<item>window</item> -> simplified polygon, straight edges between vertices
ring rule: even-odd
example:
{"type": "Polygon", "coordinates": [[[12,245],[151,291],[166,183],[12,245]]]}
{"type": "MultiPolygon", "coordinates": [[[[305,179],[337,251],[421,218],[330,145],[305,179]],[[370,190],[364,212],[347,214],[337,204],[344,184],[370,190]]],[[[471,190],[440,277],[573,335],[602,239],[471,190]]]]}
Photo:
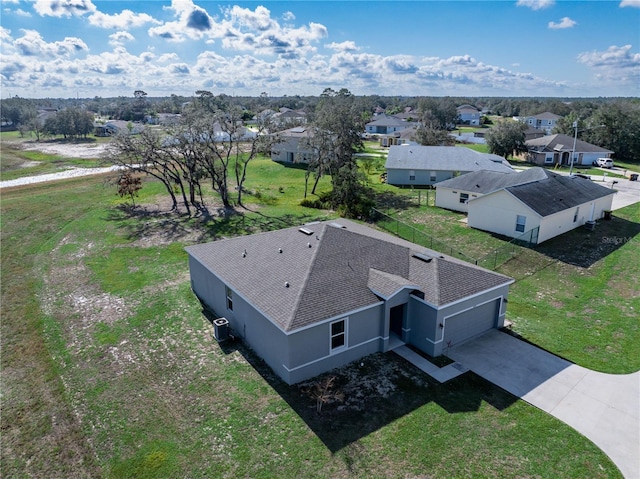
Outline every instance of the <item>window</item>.
{"type": "Polygon", "coordinates": [[[411,181],[415,180],[415,172],[414,170],[410,170],[409,175],[409,180],[411,181]]]}
{"type": "Polygon", "coordinates": [[[229,287],[225,286],[226,300],[226,305],[228,310],[232,311],[233,309],[233,293],[231,289],[229,287]]]}
{"type": "Polygon", "coordinates": [[[436,171],[431,171],[430,174],[430,180],[431,182],[435,182],[437,178],[436,175],[436,171]]]}
{"type": "Polygon", "coordinates": [[[469,198],[469,194],[465,193],[460,193],[459,200],[459,201],[461,204],[465,204],[468,202],[469,198]]]}
{"type": "Polygon", "coordinates": [[[547,156],[545,159],[545,163],[549,164],[553,163],[553,156],[547,156]]]}
{"type": "Polygon", "coordinates": [[[515,230],[518,232],[525,232],[526,218],[526,216],[518,215],[517,214],[516,226],[515,230]]]}
{"type": "Polygon", "coordinates": [[[330,327],[331,331],[331,350],[335,350],[344,347],[346,344],[346,336],[345,319],[331,323],[330,327]]]}
{"type": "Polygon", "coordinates": [[[578,217],[579,213],[579,208],[580,207],[576,208],[576,210],[574,214],[573,221],[574,223],[577,222],[578,217]]]}

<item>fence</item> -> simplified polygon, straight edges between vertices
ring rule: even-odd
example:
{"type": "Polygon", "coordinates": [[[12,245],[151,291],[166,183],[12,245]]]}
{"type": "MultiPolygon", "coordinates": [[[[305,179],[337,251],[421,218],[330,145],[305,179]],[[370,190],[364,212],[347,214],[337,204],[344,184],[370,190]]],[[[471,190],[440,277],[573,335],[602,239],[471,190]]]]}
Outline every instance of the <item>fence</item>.
{"type": "Polygon", "coordinates": [[[455,249],[448,244],[447,240],[440,240],[410,225],[373,208],[370,217],[377,225],[401,238],[411,242],[465,261],[493,270],[508,261],[522,252],[522,248],[526,248],[537,243],[538,228],[533,229],[510,241],[503,246],[479,258],[475,258],[455,249]]]}

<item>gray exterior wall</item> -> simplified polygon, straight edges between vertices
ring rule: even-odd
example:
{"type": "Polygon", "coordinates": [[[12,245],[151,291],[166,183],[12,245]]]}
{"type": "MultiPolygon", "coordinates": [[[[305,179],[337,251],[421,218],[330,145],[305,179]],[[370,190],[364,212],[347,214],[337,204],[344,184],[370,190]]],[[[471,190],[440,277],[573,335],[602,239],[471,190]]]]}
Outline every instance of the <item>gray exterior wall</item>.
{"type": "Polygon", "coordinates": [[[408,306],[408,315],[409,319],[408,323],[409,331],[407,342],[428,354],[432,356],[436,356],[435,351],[436,342],[441,341],[441,332],[438,331],[437,319],[438,313],[435,308],[419,298],[412,296],[409,301],[408,306]]]}
{"type": "Polygon", "coordinates": [[[431,181],[430,176],[432,170],[413,170],[415,172],[415,179],[410,181],[410,173],[412,170],[402,169],[387,168],[387,183],[392,185],[403,186],[428,186],[454,177],[456,173],[463,174],[469,171],[462,171],[458,172],[441,170],[436,170],[436,181],[431,181]]]}
{"type": "Polygon", "coordinates": [[[373,353],[383,351],[383,339],[381,333],[383,325],[383,304],[378,304],[370,308],[341,317],[335,318],[302,330],[292,332],[288,337],[289,360],[286,369],[286,377],[282,377],[287,383],[292,384],[311,378],[329,370],[342,366],[373,353]],[[346,347],[332,353],[330,346],[330,326],[335,320],[346,319],[346,347]]]}
{"type": "Polygon", "coordinates": [[[234,291],[233,298],[233,311],[228,310],[226,306],[226,297],[225,284],[200,263],[189,255],[189,265],[191,273],[191,286],[197,297],[217,314],[227,319],[233,332],[241,337],[246,344],[252,349],[281,377],[286,381],[288,373],[283,365],[288,363],[288,340],[284,332],[260,313],[234,291]]]}

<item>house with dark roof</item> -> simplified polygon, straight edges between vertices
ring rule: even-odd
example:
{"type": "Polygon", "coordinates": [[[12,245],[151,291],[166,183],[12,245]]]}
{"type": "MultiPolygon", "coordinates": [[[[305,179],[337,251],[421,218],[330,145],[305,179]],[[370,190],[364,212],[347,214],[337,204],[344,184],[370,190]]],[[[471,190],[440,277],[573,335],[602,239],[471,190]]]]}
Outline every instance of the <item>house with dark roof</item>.
{"type": "Polygon", "coordinates": [[[551,134],[552,130],[556,125],[558,121],[562,117],[553,113],[547,111],[542,113],[530,116],[524,118],[524,122],[529,126],[538,130],[542,130],[547,134],[551,134]]]}
{"type": "Polygon", "coordinates": [[[474,171],[482,170],[499,171],[507,173],[513,171],[508,162],[498,155],[481,153],[464,147],[433,146],[409,145],[395,145],[390,147],[385,166],[387,174],[387,182],[392,185],[401,186],[430,186],[442,181],[474,171]]]}
{"type": "Polygon", "coordinates": [[[271,158],[273,161],[290,163],[297,162],[306,162],[311,154],[311,150],[304,142],[313,136],[313,128],[306,126],[298,126],[275,133],[279,136],[280,141],[272,146],[271,151],[271,158]]]}
{"type": "Polygon", "coordinates": [[[541,168],[531,168],[521,172],[513,170],[506,172],[479,170],[435,184],[436,192],[435,206],[455,211],[468,212],[468,205],[471,200],[509,186],[545,179],[547,173],[541,168]]]}
{"type": "Polygon", "coordinates": [[[458,114],[458,123],[466,125],[479,126],[482,114],[480,110],[473,106],[466,104],[458,106],[456,109],[458,114]]]}
{"type": "Polygon", "coordinates": [[[227,320],[235,336],[240,338],[250,347],[288,384],[300,382],[373,353],[388,351],[402,344],[409,344],[432,356],[441,355],[448,347],[462,343],[488,330],[503,326],[510,278],[441,254],[364,225],[341,219],[217,241],[187,247],[192,289],[204,305],[227,320]]]}
{"type": "Polygon", "coordinates": [[[365,125],[365,131],[369,134],[377,134],[388,135],[409,128],[415,127],[416,123],[393,117],[385,116],[380,115],[374,120],[365,125]]]}
{"type": "Polygon", "coordinates": [[[561,175],[542,168],[533,168],[526,172],[513,174],[508,177],[500,177],[492,173],[483,174],[486,178],[463,178],[443,184],[448,191],[444,189],[436,194],[443,195],[439,203],[444,205],[447,195],[451,202],[467,200],[468,224],[471,227],[515,238],[533,230],[530,241],[538,244],[590,222],[603,218],[605,211],[611,210],[613,198],[616,191],[595,183],[588,179],[576,176],[561,175]],[[470,196],[465,199],[463,192],[470,196]]]}
{"type": "Polygon", "coordinates": [[[527,150],[526,157],[527,161],[535,164],[548,166],[561,165],[569,166],[572,161],[572,151],[573,153],[573,165],[592,165],[599,158],[610,158],[614,152],[610,150],[589,143],[581,140],[575,140],[575,153],[574,150],[574,138],[563,134],[554,134],[528,140],[525,143],[527,150]]]}

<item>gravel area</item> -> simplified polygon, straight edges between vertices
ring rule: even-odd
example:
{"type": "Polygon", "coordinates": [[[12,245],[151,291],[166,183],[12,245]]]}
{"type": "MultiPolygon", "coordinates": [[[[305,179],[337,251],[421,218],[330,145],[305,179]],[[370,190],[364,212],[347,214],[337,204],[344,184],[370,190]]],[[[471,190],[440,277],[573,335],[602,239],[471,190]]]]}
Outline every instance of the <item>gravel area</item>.
{"type": "Polygon", "coordinates": [[[0,182],[0,189],[5,188],[20,186],[44,182],[54,181],[64,179],[101,174],[116,171],[123,167],[117,166],[110,166],[112,167],[92,168],[72,168],[61,172],[27,177],[20,178],[0,182]]]}

